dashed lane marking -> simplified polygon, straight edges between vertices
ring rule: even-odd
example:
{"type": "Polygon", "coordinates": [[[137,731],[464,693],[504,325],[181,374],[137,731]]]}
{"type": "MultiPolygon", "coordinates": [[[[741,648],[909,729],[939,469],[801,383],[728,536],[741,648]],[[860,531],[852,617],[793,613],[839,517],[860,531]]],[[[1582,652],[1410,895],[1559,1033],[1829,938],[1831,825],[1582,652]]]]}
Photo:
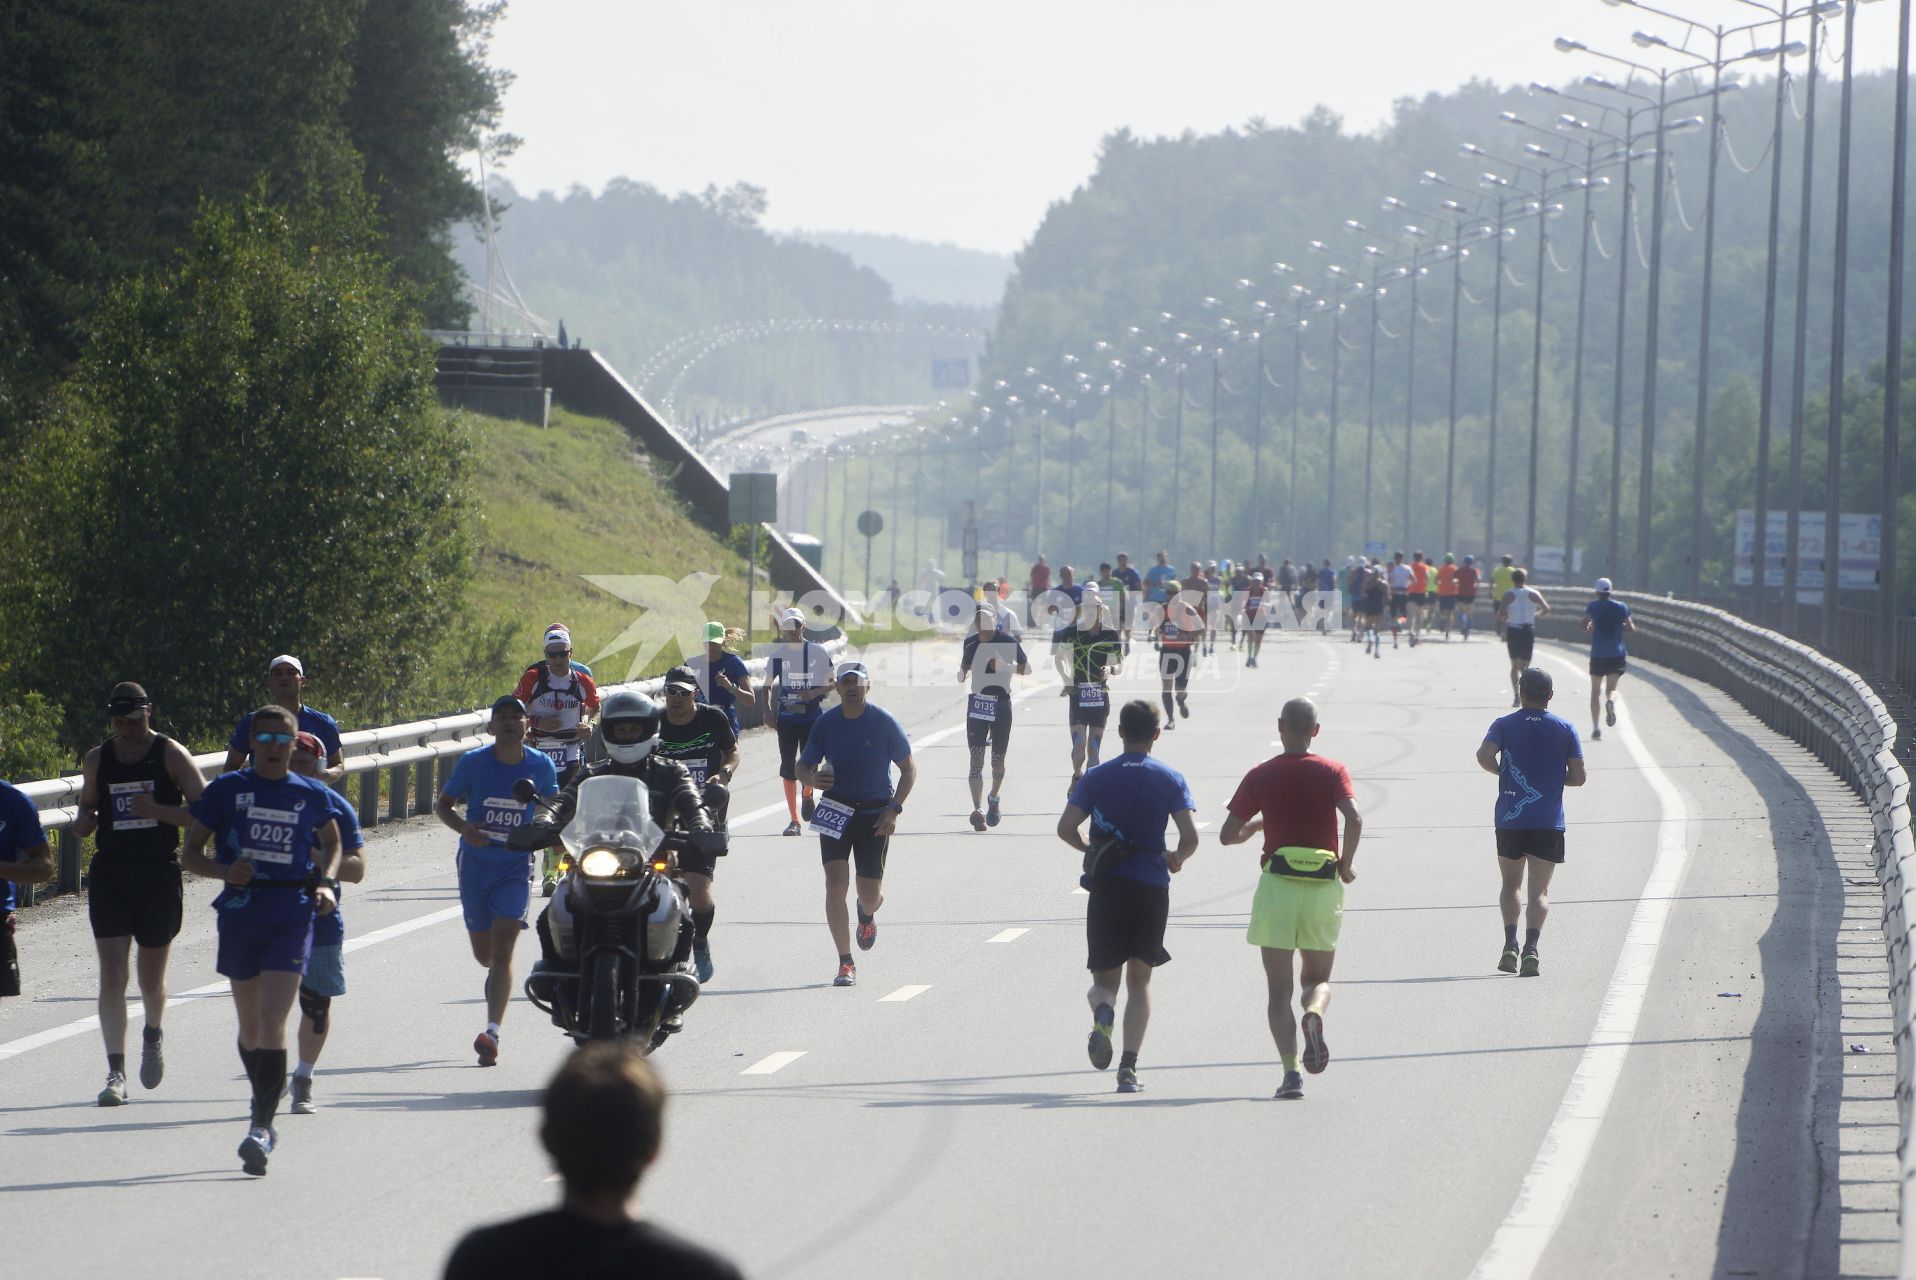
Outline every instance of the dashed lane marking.
{"type": "Polygon", "coordinates": [[[930,985],[906,985],[880,998],[880,1002],[906,1002],[930,989],[930,985]]]}
{"type": "Polygon", "coordinates": [[[987,941],[991,943],[1008,943],[1029,932],[1028,928],[1006,928],[987,941]]]}
{"type": "Polygon", "coordinates": [[[767,1056],[751,1066],[744,1069],[740,1074],[745,1075],[766,1075],[773,1074],[804,1056],[806,1051],[781,1051],[767,1056]]]}

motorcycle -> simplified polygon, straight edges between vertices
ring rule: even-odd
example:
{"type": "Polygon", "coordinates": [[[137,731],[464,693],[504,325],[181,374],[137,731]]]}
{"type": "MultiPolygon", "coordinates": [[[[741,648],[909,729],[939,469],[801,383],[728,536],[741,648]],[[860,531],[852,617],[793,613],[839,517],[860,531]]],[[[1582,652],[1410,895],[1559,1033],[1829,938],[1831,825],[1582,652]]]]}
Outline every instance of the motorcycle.
{"type": "MultiPolygon", "coordinates": [[[[648,1055],[679,1029],[682,1013],[697,999],[701,989],[691,965],[693,926],[687,891],[679,875],[678,854],[681,848],[707,849],[725,837],[715,832],[664,832],[652,821],[647,788],[636,779],[609,773],[580,782],[574,815],[559,836],[565,851],[562,878],[540,927],[548,930],[557,964],[537,963],[524,981],[525,996],[577,1042],[629,1038],[642,1042],[648,1055]]],[[[530,781],[515,784],[514,798],[550,809],[551,802],[533,796],[530,781]]]]}

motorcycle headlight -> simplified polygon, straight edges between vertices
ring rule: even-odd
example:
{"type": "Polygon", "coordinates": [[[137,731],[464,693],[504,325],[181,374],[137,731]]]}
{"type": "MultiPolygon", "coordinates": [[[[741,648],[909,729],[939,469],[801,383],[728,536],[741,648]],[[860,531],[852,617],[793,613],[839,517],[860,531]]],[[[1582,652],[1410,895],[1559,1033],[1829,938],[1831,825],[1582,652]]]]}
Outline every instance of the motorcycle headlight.
{"type": "Polygon", "coordinates": [[[587,851],[579,861],[580,873],[589,878],[613,878],[619,876],[624,868],[619,855],[610,849],[596,848],[587,851]]]}

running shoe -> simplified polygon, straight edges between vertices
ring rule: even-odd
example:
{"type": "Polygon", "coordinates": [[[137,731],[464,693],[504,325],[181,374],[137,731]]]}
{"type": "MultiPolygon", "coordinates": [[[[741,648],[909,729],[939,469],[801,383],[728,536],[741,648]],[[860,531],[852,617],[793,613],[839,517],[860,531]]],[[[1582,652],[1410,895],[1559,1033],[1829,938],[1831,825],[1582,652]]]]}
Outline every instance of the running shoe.
{"type": "Polygon", "coordinates": [[[1144,1086],[1140,1083],[1135,1067],[1121,1067],[1117,1071],[1116,1092],[1123,1094],[1139,1093],[1144,1091],[1144,1086]]]}
{"type": "Polygon", "coordinates": [[[842,962],[839,967],[832,985],[836,987],[850,987],[855,985],[856,981],[855,965],[850,962],[842,962]]]}
{"type": "Polygon", "coordinates": [[[117,1106],[126,1102],[128,1097],[126,1078],[123,1072],[109,1071],[105,1086],[98,1095],[98,1105],[104,1107],[117,1106]]]}
{"type": "Polygon", "coordinates": [[[1176,701],[1180,716],[1188,719],[1190,715],[1187,701],[1183,696],[1179,696],[1176,701]]]}
{"type": "Polygon", "coordinates": [[[783,830],[783,835],[787,837],[799,836],[802,832],[801,823],[797,820],[791,820],[783,830]]]}
{"type": "Polygon", "coordinates": [[[142,1086],[148,1090],[156,1089],[162,1082],[164,1076],[165,1068],[161,1037],[156,1035],[148,1037],[143,1035],[143,1043],[139,1075],[142,1086]]]}
{"type": "Polygon", "coordinates": [[[808,792],[803,795],[800,812],[802,820],[809,821],[814,815],[817,808],[812,793],[808,792]]]}
{"type": "Polygon", "coordinates": [[[982,809],[974,808],[970,816],[970,824],[975,831],[983,832],[986,828],[986,820],[982,809]]]}
{"type": "Polygon", "coordinates": [[[1518,948],[1514,944],[1505,946],[1496,968],[1502,973],[1514,973],[1518,972],[1519,956],[1518,948]]]}
{"type": "Polygon", "coordinates": [[[1591,735],[1592,741],[1600,741],[1602,738],[1602,731],[1601,727],[1594,727],[1591,735]]]}
{"type": "Polygon", "coordinates": [[[498,1057],[498,1039],[492,1032],[482,1030],[473,1042],[473,1049],[477,1055],[478,1065],[482,1067],[489,1067],[496,1064],[498,1057]]]}
{"type": "Polygon", "coordinates": [[[1112,1033],[1115,1016],[1113,1007],[1108,1004],[1099,1004],[1094,1013],[1094,1025],[1087,1042],[1088,1057],[1094,1068],[1101,1071],[1109,1068],[1112,1060],[1112,1033]]]}
{"type": "Polygon", "coordinates": [[[1274,1097],[1285,1100],[1295,1100],[1304,1098],[1304,1085],[1302,1075],[1296,1071],[1286,1071],[1274,1097]]]}
{"type": "Polygon", "coordinates": [[[312,1078],[294,1075],[290,1079],[290,1110],[293,1115],[310,1115],[315,1113],[316,1108],[312,1095],[312,1078]]]}
{"type": "Polygon", "coordinates": [[[242,1171],[253,1176],[264,1176],[267,1172],[268,1157],[276,1145],[276,1131],[270,1126],[253,1126],[239,1146],[238,1153],[242,1161],[242,1171]]]}
{"type": "Polygon", "coordinates": [[[987,826],[996,827],[1001,821],[1000,799],[996,796],[990,796],[988,800],[985,821],[987,826]]]}
{"type": "Polygon", "coordinates": [[[696,977],[701,984],[710,982],[715,972],[710,950],[709,943],[695,943],[693,954],[696,977]]]}
{"type": "Polygon", "coordinates": [[[1540,975],[1540,959],[1536,950],[1527,950],[1522,953],[1520,973],[1520,977],[1535,977],[1540,975]]]}
{"type": "Polygon", "coordinates": [[[855,933],[855,940],[860,950],[869,951],[873,947],[878,932],[874,916],[866,913],[860,905],[857,909],[858,924],[855,933]]]}
{"type": "Polygon", "coordinates": [[[1615,726],[1617,722],[1613,699],[1605,699],[1606,720],[1606,724],[1610,726],[1615,726]]]}
{"type": "Polygon", "coordinates": [[[1325,1070],[1330,1060],[1330,1055],[1324,1036],[1322,1015],[1315,1011],[1306,1011],[1301,1020],[1304,1047],[1301,1059],[1304,1069],[1311,1074],[1319,1074],[1325,1070]]]}

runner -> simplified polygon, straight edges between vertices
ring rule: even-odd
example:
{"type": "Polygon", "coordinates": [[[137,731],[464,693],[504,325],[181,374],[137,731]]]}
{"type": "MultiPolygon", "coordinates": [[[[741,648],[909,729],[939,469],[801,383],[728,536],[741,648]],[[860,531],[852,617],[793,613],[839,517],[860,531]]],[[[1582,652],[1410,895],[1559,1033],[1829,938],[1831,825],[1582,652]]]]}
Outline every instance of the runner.
{"type": "MultiPolygon", "coordinates": [[[[346,774],[338,724],[331,716],[303,704],[303,691],[307,683],[301,661],[293,655],[284,654],[271,659],[265,683],[273,703],[293,713],[297,720],[297,730],[312,733],[327,749],[326,766],[317,779],[327,786],[337,785],[346,774]]],[[[241,718],[229,739],[227,756],[222,771],[229,773],[241,769],[251,758],[251,718],[250,714],[241,718]]]]}
{"type": "MultiPolygon", "coordinates": [[[[568,785],[583,763],[585,747],[592,734],[591,722],[600,708],[600,695],[589,671],[572,661],[572,643],[568,628],[556,622],[544,633],[544,661],[528,666],[513,693],[526,707],[531,723],[528,743],[552,759],[558,771],[559,786],[568,785]]],[[[547,848],[541,858],[541,895],[549,897],[555,892],[559,851],[547,848]]]]}
{"type": "Polygon", "coordinates": [[[1317,570],[1315,584],[1317,594],[1315,626],[1319,634],[1329,634],[1331,607],[1338,594],[1338,574],[1327,556],[1317,570]]]}
{"type": "Polygon", "coordinates": [[[1357,608],[1367,654],[1381,660],[1381,631],[1387,605],[1388,587],[1385,570],[1380,566],[1367,569],[1357,608]]]}
{"type": "Polygon", "coordinates": [[[1523,670],[1520,679],[1522,709],[1493,721],[1475,756],[1481,768],[1500,778],[1494,813],[1497,851],[1502,882],[1499,900],[1505,936],[1499,971],[1529,977],[1540,974],[1538,940],[1549,911],[1548,890],[1554,871],[1565,860],[1563,788],[1585,785],[1585,765],[1574,725],[1547,710],[1555,689],[1549,673],[1534,667],[1523,670]],[[1525,914],[1525,938],[1520,957],[1516,936],[1520,894],[1528,869],[1528,905],[1525,914]]]}
{"type": "Polygon", "coordinates": [[[1153,969],[1171,960],[1163,944],[1168,915],[1170,877],[1194,854],[1199,842],[1191,793],[1183,775],[1150,757],[1160,731],[1157,709],[1145,700],[1133,700],[1120,710],[1119,725],[1123,754],[1090,770],[1075,786],[1057,825],[1058,837],[1085,856],[1087,963],[1093,981],[1087,996],[1095,1020],[1087,1044],[1091,1064],[1100,1071],[1110,1067],[1120,977],[1126,993],[1117,1093],[1143,1092],[1136,1065],[1150,1016],[1149,985],[1153,969]],[[1176,850],[1166,850],[1165,830],[1174,821],[1179,834],[1176,850]],[[1088,817],[1092,825],[1089,845],[1080,831],[1088,817]]]}
{"type": "Polygon", "coordinates": [[[0,998],[22,994],[15,936],[17,925],[18,886],[50,882],[57,876],[52,855],[35,803],[14,785],[0,780],[0,998]]]}
{"type": "Polygon", "coordinates": [[[1189,718],[1188,687],[1194,658],[1193,647],[1202,625],[1201,612],[1179,591],[1178,596],[1162,605],[1149,606],[1155,615],[1148,637],[1157,644],[1165,729],[1175,728],[1174,703],[1175,696],[1175,713],[1189,718]]]}
{"type": "Polygon", "coordinates": [[[1512,707],[1520,706],[1519,682],[1521,673],[1529,666],[1534,652],[1535,623],[1551,611],[1541,592],[1527,586],[1525,570],[1517,569],[1512,572],[1512,586],[1499,597],[1497,603],[1497,620],[1503,631],[1510,663],[1509,679],[1513,694],[1512,707]]]}
{"type": "Polygon", "coordinates": [[[1617,687],[1626,669],[1625,631],[1636,629],[1629,606],[1612,598],[1612,583],[1608,577],[1598,578],[1595,587],[1598,596],[1587,604],[1582,630],[1591,637],[1589,672],[1591,676],[1590,707],[1593,728],[1592,740],[1601,740],[1603,727],[1598,724],[1600,689],[1605,723],[1612,726],[1617,723],[1614,702],[1617,687]]]}
{"type": "MultiPolygon", "coordinates": [[[[1513,556],[1503,555],[1499,565],[1491,570],[1492,601],[1497,602],[1502,600],[1512,587],[1517,570],[1513,566],[1513,556]]],[[[1506,624],[1500,614],[1497,620],[1497,633],[1500,639],[1505,638],[1506,624]]]]}
{"type": "Polygon", "coordinates": [[[799,780],[825,790],[811,825],[819,834],[826,881],[826,918],[840,960],[833,986],[850,987],[857,981],[850,949],[852,934],[845,901],[856,868],[857,946],[870,951],[878,934],[874,915],[883,903],[882,884],[889,841],[915,782],[916,769],[907,735],[893,715],[868,701],[871,675],[862,661],[840,663],[835,680],[841,704],[825,712],[816,723],[800,755],[799,780]],[[890,774],[893,764],[898,771],[895,791],[890,774]]]}
{"type": "Polygon", "coordinates": [[[1364,599],[1370,576],[1369,560],[1365,557],[1347,557],[1345,581],[1350,634],[1350,642],[1357,643],[1364,639],[1365,623],[1364,599]]]}
{"type": "Polygon", "coordinates": [[[1458,597],[1458,570],[1453,553],[1445,553],[1443,565],[1437,569],[1437,603],[1439,620],[1445,641],[1448,642],[1458,597]]]}
{"type": "Polygon", "coordinates": [[[113,687],[106,707],[114,735],[90,751],[84,760],[82,792],[72,830],[76,837],[96,836],[95,853],[87,872],[88,913],[100,966],[97,1011],[108,1064],[107,1082],[96,1098],[100,1106],[115,1106],[127,1101],[125,1050],[129,965],[133,943],[138,942],[137,977],[145,1017],[139,1078],[145,1090],[157,1089],[164,1075],[162,1022],[167,1001],[166,971],[172,942],[182,925],[183,886],[176,854],[181,828],[191,827],[192,816],[184,806],[200,797],[205,787],[199,770],[183,746],[151,729],[153,702],[141,685],[125,681],[113,687]]]}
{"type": "Polygon", "coordinates": [[[491,833],[506,835],[531,819],[535,806],[513,798],[513,783],[523,778],[531,781],[538,796],[550,796],[558,792],[556,765],[545,754],[525,746],[527,719],[524,705],[513,695],[504,695],[493,703],[487,729],[495,741],[462,754],[435,805],[435,816],[461,837],[456,851],[456,865],[462,912],[473,957],[488,973],[484,989],[488,1021],[472,1044],[480,1067],[497,1063],[501,1025],[513,987],[512,956],[521,932],[528,926],[530,854],[492,842],[491,833]]]}
{"type": "MultiPolygon", "coordinates": [[[[333,999],[347,994],[343,966],[343,913],[336,904],[334,911],[315,918],[312,950],[298,992],[301,1014],[297,1036],[297,1063],[290,1082],[289,1112],[298,1115],[314,1114],[313,1079],[316,1065],[331,1030],[330,1006],[333,999]]],[[[363,832],[351,803],[337,791],[327,787],[327,796],[340,833],[341,855],[336,877],[340,883],[362,883],[365,869],[363,832]]],[[[290,763],[292,773],[315,778],[324,759],[324,746],[310,733],[298,733],[290,763]]]]}
{"type": "Polygon", "coordinates": [[[1420,642],[1420,633],[1428,628],[1431,605],[1434,599],[1435,583],[1432,572],[1433,567],[1425,559],[1422,551],[1414,551],[1411,564],[1412,578],[1410,597],[1410,639],[1413,647],[1420,642]]]}
{"type": "Polygon", "coordinates": [[[1243,630],[1246,654],[1245,666],[1253,668],[1259,666],[1264,632],[1270,617],[1268,596],[1269,586],[1263,572],[1253,571],[1248,575],[1248,583],[1245,589],[1243,609],[1243,630]]]}
{"type": "Polygon", "coordinates": [[[1480,582],[1480,573],[1474,555],[1466,554],[1456,576],[1457,596],[1456,612],[1460,623],[1462,642],[1468,642],[1472,627],[1472,612],[1480,582]]]}
{"type": "Polygon", "coordinates": [[[1001,792],[1012,725],[1011,676],[1029,674],[1028,658],[1017,640],[999,628],[997,616],[986,607],[976,612],[973,631],[964,639],[958,681],[971,680],[966,722],[970,755],[968,785],[974,806],[969,819],[974,830],[981,831],[999,824],[1001,792]],[[992,780],[987,809],[982,807],[984,758],[988,746],[991,754],[992,780]]]}
{"type": "Polygon", "coordinates": [[[1277,572],[1277,588],[1282,597],[1295,609],[1297,595],[1299,588],[1299,579],[1296,567],[1289,558],[1283,558],[1277,572]]]}
{"type": "MultiPolygon", "coordinates": [[[[726,832],[729,803],[729,784],[739,765],[739,741],[726,715],[716,707],[697,703],[698,679],[690,669],[681,665],[668,671],[663,682],[665,713],[659,723],[656,754],[684,766],[715,831],[726,832]]],[[[679,853],[679,867],[684,877],[694,925],[693,959],[698,982],[708,983],[715,972],[708,939],[717,913],[713,888],[718,854],[703,852],[692,846],[679,853]]]]}
{"type": "Polygon", "coordinates": [[[1300,953],[1304,1045],[1301,1060],[1304,1071],[1321,1074],[1330,1060],[1322,1023],[1331,997],[1330,981],[1341,924],[1345,886],[1355,880],[1354,861],[1363,828],[1350,776],[1344,765],[1310,751],[1320,728],[1314,703],[1303,697],[1287,701],[1278,719],[1282,753],[1254,767],[1240,783],[1228,806],[1228,816],[1218,838],[1229,847],[1262,833],[1261,869],[1246,940],[1260,949],[1267,982],[1267,1018],[1284,1070],[1275,1097],[1295,1100],[1303,1096],[1297,1025],[1292,1016],[1293,951],[1300,953]],[[1341,847],[1337,825],[1340,813],[1345,821],[1341,847]]]}
{"type": "Polygon", "coordinates": [[[804,613],[796,608],[788,608],[780,619],[779,641],[767,663],[766,697],[776,708],[774,720],[780,756],[779,771],[790,818],[783,834],[789,837],[801,834],[801,821],[811,819],[815,807],[812,787],[799,788],[796,761],[812,725],[822,712],[822,700],[831,693],[833,663],[825,647],[803,638],[804,613]]]}
{"type": "MultiPolygon", "coordinates": [[[[1389,613],[1394,649],[1399,646],[1399,634],[1407,622],[1410,609],[1410,595],[1415,574],[1410,566],[1405,563],[1403,551],[1395,552],[1387,577],[1389,592],[1389,613]]],[[[1414,645],[1415,639],[1413,631],[1412,639],[1414,645]]]]}
{"type": "Polygon", "coordinates": [[[1176,571],[1168,564],[1168,550],[1160,549],[1156,554],[1156,562],[1144,574],[1144,597],[1146,604],[1167,605],[1173,594],[1179,589],[1176,571]]]}
{"type": "Polygon", "coordinates": [[[1130,564],[1128,554],[1121,551],[1116,555],[1116,565],[1112,575],[1122,584],[1123,592],[1117,599],[1118,613],[1118,626],[1123,638],[1125,656],[1129,655],[1132,644],[1132,636],[1142,600],[1142,580],[1136,568],[1130,564]]]}
{"type": "Polygon", "coordinates": [[[1186,575],[1179,584],[1179,598],[1197,615],[1199,643],[1193,648],[1193,658],[1211,652],[1211,627],[1213,615],[1209,611],[1210,586],[1201,563],[1193,560],[1186,575]]]}
{"type": "Polygon", "coordinates": [[[735,735],[741,731],[736,709],[737,698],[752,698],[753,688],[749,671],[743,659],[729,648],[745,642],[744,631],[728,629],[720,622],[708,621],[704,630],[705,652],[687,659],[683,665],[698,677],[702,700],[716,707],[726,715],[735,735]]]}
{"type": "Polygon", "coordinates": [[[278,1139],[274,1123],[286,1077],[286,1026],[309,958],[316,915],[336,910],[340,837],[325,785],[289,772],[298,725],[294,711],[276,703],[249,715],[251,766],[216,777],[190,806],[193,818],[180,863],[186,873],[225,881],[212,906],[219,912],[216,971],[229,980],[238,1020],[238,1052],[253,1088],[250,1127],[238,1150],[245,1174],[263,1176],[278,1139]]]}
{"type": "Polygon", "coordinates": [[[1088,585],[1071,625],[1059,632],[1054,642],[1053,663],[1070,694],[1069,725],[1072,747],[1072,788],[1078,783],[1087,768],[1099,765],[1102,741],[1109,714],[1108,676],[1120,672],[1122,648],[1111,610],[1100,591],[1088,585]]]}
{"type": "Polygon", "coordinates": [[[1225,617],[1225,597],[1223,591],[1223,581],[1218,560],[1212,560],[1205,566],[1202,576],[1205,583],[1206,603],[1205,614],[1207,621],[1204,652],[1208,656],[1215,652],[1215,629],[1218,622],[1225,617]]]}

